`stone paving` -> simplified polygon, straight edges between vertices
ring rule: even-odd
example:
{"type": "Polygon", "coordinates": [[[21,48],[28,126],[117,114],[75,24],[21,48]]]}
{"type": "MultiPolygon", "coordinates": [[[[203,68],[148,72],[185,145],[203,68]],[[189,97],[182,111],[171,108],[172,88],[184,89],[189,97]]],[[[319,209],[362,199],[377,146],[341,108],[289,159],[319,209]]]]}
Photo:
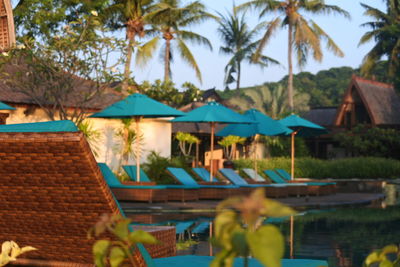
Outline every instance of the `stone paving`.
{"type": "MultiPolygon", "coordinates": [[[[375,203],[384,198],[384,195],[379,193],[338,193],[333,195],[325,196],[299,197],[283,198],[275,199],[290,206],[300,208],[322,208],[335,206],[358,205],[375,203]]],[[[178,212],[187,210],[202,211],[209,211],[214,210],[216,206],[220,201],[215,201],[199,200],[201,201],[183,203],[179,202],[157,203],[136,203],[122,202],[121,204],[122,208],[128,212],[142,211],[150,212],[154,211],[161,212],[178,212]]]]}

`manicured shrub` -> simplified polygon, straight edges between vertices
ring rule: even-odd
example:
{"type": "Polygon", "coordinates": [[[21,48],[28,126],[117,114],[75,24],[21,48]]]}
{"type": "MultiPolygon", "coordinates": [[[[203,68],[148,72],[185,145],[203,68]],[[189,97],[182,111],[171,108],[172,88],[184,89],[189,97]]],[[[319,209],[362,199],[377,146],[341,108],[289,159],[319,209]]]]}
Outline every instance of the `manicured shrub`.
{"type": "MultiPolygon", "coordinates": [[[[396,178],[400,177],[400,161],[392,159],[368,157],[348,158],[329,160],[324,160],[311,158],[305,157],[307,158],[296,158],[295,163],[295,177],[303,177],[319,179],[328,178],[342,179],[357,178],[365,179],[390,178],[396,178]]],[[[290,158],[272,158],[268,159],[259,160],[257,164],[260,174],[263,170],[281,168],[290,173],[291,162],[290,158]]],[[[254,162],[250,159],[240,159],[235,161],[235,165],[237,169],[247,168],[251,168],[254,166],[254,162]]]]}

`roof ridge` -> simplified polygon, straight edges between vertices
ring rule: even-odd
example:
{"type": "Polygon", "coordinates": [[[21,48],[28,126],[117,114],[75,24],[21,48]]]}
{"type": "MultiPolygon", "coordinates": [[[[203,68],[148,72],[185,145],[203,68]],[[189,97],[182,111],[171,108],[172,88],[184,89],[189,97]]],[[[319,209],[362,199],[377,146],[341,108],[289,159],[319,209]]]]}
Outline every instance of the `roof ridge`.
{"type": "Polygon", "coordinates": [[[394,90],[394,88],[393,84],[386,83],[373,80],[370,80],[359,76],[353,75],[353,80],[365,82],[371,84],[377,85],[388,88],[393,88],[394,90]]]}

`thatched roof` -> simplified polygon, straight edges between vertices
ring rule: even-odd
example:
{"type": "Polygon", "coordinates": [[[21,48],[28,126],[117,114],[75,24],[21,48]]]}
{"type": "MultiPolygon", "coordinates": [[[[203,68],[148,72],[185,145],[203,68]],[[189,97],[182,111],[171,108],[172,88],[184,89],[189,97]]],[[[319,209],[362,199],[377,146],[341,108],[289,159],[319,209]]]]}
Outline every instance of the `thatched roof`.
{"type": "Polygon", "coordinates": [[[357,98],[361,101],[365,108],[371,121],[371,125],[384,125],[391,126],[400,125],[400,97],[394,89],[393,85],[370,80],[354,76],[353,75],[350,85],[344,95],[342,104],[338,109],[335,120],[335,125],[339,126],[343,121],[346,109],[349,105],[353,105],[357,102],[357,98]]]}
{"type": "Polygon", "coordinates": [[[8,50],[11,47],[15,44],[15,33],[13,15],[12,11],[11,2],[8,0],[0,0],[0,51],[8,50]]]}
{"type": "Polygon", "coordinates": [[[306,113],[303,117],[308,120],[319,125],[324,126],[331,126],[334,124],[336,116],[337,111],[337,107],[320,107],[316,108],[313,108],[306,113]]]}

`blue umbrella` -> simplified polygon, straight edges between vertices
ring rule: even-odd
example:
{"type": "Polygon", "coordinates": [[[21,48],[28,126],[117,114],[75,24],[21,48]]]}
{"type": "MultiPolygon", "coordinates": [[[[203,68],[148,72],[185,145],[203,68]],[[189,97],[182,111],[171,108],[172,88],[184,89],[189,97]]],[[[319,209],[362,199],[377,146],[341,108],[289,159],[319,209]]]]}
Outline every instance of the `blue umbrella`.
{"type": "Polygon", "coordinates": [[[175,119],[171,122],[198,122],[200,123],[205,122],[210,123],[211,129],[211,137],[210,170],[210,181],[212,181],[213,173],[213,159],[214,139],[215,123],[242,124],[248,124],[255,123],[254,121],[216,102],[212,101],[205,105],[195,109],[187,113],[183,116],[175,119]]]}
{"type": "MultiPolygon", "coordinates": [[[[136,126],[136,132],[137,136],[140,136],[140,132],[139,123],[142,118],[172,117],[183,116],[185,113],[170,107],[164,104],[150,98],[142,94],[136,93],[129,96],[122,100],[115,103],[99,112],[92,115],[89,117],[98,118],[135,118],[136,126]]],[[[137,181],[140,181],[140,161],[139,138],[136,138],[136,161],[137,181]]]]}
{"type": "MultiPolygon", "coordinates": [[[[258,135],[275,136],[280,135],[284,135],[288,134],[292,132],[292,130],[284,126],[279,122],[275,120],[255,109],[250,109],[244,113],[244,116],[256,122],[256,123],[248,125],[242,124],[232,124],[227,126],[216,134],[218,136],[225,136],[232,135],[244,137],[254,137],[254,146],[257,147],[257,140],[258,135]]],[[[257,172],[257,167],[256,154],[254,151],[254,163],[255,175],[257,172]]]]}
{"type": "Polygon", "coordinates": [[[0,110],[16,110],[15,108],[8,105],[2,102],[0,102],[0,110]]]}
{"type": "Polygon", "coordinates": [[[328,133],[328,131],[323,127],[293,114],[280,120],[281,123],[294,131],[291,134],[291,179],[294,180],[294,169],[295,161],[294,163],[295,151],[295,146],[294,144],[296,135],[303,137],[315,136],[328,133]]]}

